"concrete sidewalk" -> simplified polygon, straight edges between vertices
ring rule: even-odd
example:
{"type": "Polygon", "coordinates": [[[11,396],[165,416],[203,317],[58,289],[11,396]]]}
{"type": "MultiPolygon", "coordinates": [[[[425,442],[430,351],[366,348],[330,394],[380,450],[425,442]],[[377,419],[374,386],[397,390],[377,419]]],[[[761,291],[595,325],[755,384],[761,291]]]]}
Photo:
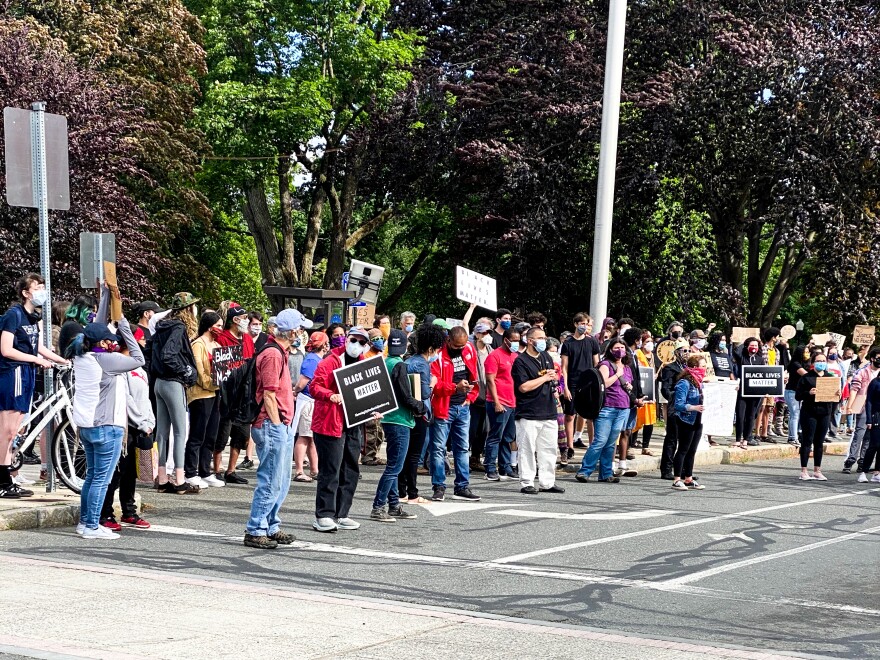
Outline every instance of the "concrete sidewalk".
{"type": "Polygon", "coordinates": [[[466,659],[481,657],[491,659],[603,657],[613,659],[677,660],[685,652],[689,658],[737,658],[772,660],[797,656],[673,639],[655,639],[616,632],[370,598],[364,598],[181,573],[48,560],[0,553],[0,573],[12,576],[10,597],[16,604],[15,616],[0,619],[0,653],[43,658],[178,658],[204,654],[218,658],[292,657],[297,658],[364,658],[382,660],[392,657],[466,659]]]}

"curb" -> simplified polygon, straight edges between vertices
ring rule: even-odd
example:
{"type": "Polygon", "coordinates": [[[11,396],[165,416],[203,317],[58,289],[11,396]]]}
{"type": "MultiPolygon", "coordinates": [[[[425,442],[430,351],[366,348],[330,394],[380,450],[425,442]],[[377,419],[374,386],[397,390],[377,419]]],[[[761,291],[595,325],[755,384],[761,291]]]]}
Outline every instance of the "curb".
{"type": "MultiPolygon", "coordinates": [[[[4,509],[0,508],[0,532],[74,526],[79,522],[80,510],[80,504],[54,504],[48,503],[43,506],[35,506],[4,509]]],[[[135,501],[138,513],[142,511],[142,501],[139,493],[135,493],[135,501]]],[[[118,497],[114,502],[114,515],[122,517],[118,497]]]]}

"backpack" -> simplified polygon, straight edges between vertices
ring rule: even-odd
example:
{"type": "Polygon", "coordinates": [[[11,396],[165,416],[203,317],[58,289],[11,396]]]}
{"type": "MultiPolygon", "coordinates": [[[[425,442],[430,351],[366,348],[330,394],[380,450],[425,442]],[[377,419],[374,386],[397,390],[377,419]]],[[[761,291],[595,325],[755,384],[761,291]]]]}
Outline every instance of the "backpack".
{"type": "Polygon", "coordinates": [[[598,368],[593,367],[586,370],[583,374],[579,388],[573,395],[573,402],[576,413],[586,419],[593,420],[597,419],[604,404],[605,396],[605,388],[604,379],[598,368]]]}
{"type": "Polygon", "coordinates": [[[222,384],[220,390],[221,400],[220,413],[222,418],[228,419],[237,424],[251,424],[256,420],[262,408],[262,402],[258,402],[256,398],[257,389],[256,378],[256,366],[257,357],[263,352],[272,348],[279,350],[286,361],[283,350],[277,343],[266,343],[260,350],[255,353],[253,359],[246,360],[243,366],[234,370],[222,384]]]}

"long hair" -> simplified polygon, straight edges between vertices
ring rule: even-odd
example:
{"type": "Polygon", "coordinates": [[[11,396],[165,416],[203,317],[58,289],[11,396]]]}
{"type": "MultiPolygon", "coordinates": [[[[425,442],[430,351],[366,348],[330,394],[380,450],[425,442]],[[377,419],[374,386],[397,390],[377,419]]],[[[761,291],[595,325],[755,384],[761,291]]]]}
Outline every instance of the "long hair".
{"type": "MultiPolygon", "coordinates": [[[[686,369],[677,374],[676,383],[680,380],[686,380],[698,390],[700,389],[701,385],[697,383],[693,375],[686,369]]],[[[686,365],[688,369],[698,367],[700,363],[706,361],[702,355],[691,355],[687,360],[686,365]]]]}
{"type": "Polygon", "coordinates": [[[85,337],[84,333],[81,332],[72,339],[65,352],[65,358],[71,360],[77,357],[81,357],[92,350],[93,346],[92,342],[85,337]]]}
{"type": "Polygon", "coordinates": [[[625,355],[620,361],[626,366],[629,366],[631,362],[627,345],[621,338],[612,338],[608,343],[602,359],[614,363],[614,357],[612,353],[613,348],[619,345],[624,347],[627,351],[625,355]]]}
{"type": "Polygon", "coordinates": [[[220,320],[220,315],[212,311],[205,311],[201,316],[198,326],[197,332],[194,339],[196,339],[204,334],[220,320]]]}
{"type": "Polygon", "coordinates": [[[188,337],[191,341],[196,338],[199,325],[197,320],[193,312],[193,306],[191,305],[181,309],[174,310],[169,314],[169,318],[175,318],[180,320],[184,323],[188,337]]]}

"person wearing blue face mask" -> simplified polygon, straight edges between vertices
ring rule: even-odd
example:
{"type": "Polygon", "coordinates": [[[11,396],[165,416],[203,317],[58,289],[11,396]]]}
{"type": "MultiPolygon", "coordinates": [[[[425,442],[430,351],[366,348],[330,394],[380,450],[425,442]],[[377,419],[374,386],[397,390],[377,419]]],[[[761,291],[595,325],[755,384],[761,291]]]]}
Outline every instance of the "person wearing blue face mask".
{"type": "Polygon", "coordinates": [[[496,325],[492,334],[492,349],[494,350],[500,348],[504,345],[504,332],[508,329],[512,327],[512,318],[511,311],[505,308],[501,308],[497,311],[496,320],[496,325]]]}
{"type": "Polygon", "coordinates": [[[797,387],[796,398],[801,402],[800,419],[802,434],[802,442],[800,450],[801,466],[800,480],[805,481],[813,480],[828,481],[821,471],[824,441],[828,432],[834,403],[816,402],[817,382],[820,378],[839,378],[827,370],[828,360],[824,353],[817,351],[811,357],[811,370],[801,377],[797,387]],[[812,450],[814,469],[812,475],[808,471],[808,462],[812,450]]]}
{"type": "Polygon", "coordinates": [[[735,380],[735,376],[733,370],[732,359],[729,352],[726,337],[722,332],[713,332],[709,337],[707,344],[707,350],[710,355],[715,376],[720,380],[735,380]]]}
{"type": "Polygon", "coordinates": [[[400,322],[399,327],[406,333],[407,337],[414,331],[416,317],[413,312],[405,311],[400,316],[400,322]]]}

